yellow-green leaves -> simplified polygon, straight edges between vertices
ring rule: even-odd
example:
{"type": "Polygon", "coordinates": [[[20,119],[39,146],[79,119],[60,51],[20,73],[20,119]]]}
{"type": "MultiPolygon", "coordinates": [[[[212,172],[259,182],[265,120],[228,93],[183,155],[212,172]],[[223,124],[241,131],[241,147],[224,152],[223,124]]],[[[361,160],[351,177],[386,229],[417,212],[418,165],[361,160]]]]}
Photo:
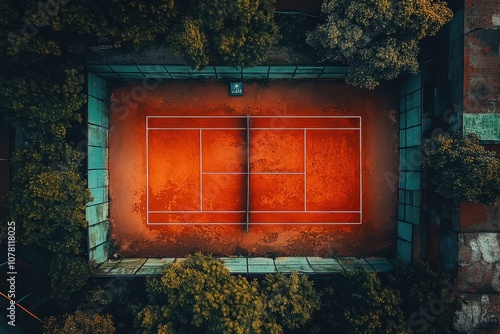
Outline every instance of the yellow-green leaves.
{"type": "Polygon", "coordinates": [[[498,204],[500,197],[500,159],[495,152],[488,151],[479,142],[479,138],[473,134],[462,136],[454,134],[442,133],[434,136],[425,142],[424,148],[425,156],[425,166],[431,168],[435,174],[432,180],[438,193],[447,198],[466,201],[471,201],[488,205],[498,204]]]}
{"type": "Polygon", "coordinates": [[[241,0],[198,0],[186,11],[184,19],[172,31],[169,38],[171,47],[175,54],[183,58],[193,69],[202,69],[209,63],[209,55],[221,59],[228,65],[234,67],[251,67],[262,63],[269,48],[277,42],[278,34],[273,14],[274,6],[274,0],[261,0],[257,1],[241,0]]]}
{"type": "Polygon", "coordinates": [[[279,274],[267,276],[260,286],[257,281],[250,281],[243,277],[231,275],[220,260],[198,253],[189,257],[184,262],[170,264],[161,278],[148,279],[148,293],[151,303],[137,317],[136,324],[142,333],[160,333],[167,325],[170,330],[176,330],[180,333],[226,333],[230,334],[259,333],[282,333],[284,328],[294,329],[303,326],[311,317],[312,312],[319,308],[319,298],[307,277],[294,274],[288,277],[279,274]]]}
{"type": "Polygon", "coordinates": [[[418,68],[417,56],[419,52],[418,43],[423,37],[434,35],[443,25],[451,20],[452,12],[444,2],[431,0],[402,0],[398,1],[386,0],[325,0],[321,9],[325,15],[325,22],[319,24],[316,30],[308,33],[307,38],[308,43],[323,53],[324,59],[340,61],[350,66],[346,81],[350,84],[371,89],[379,85],[380,81],[397,78],[401,72],[415,73],[418,68]]]}

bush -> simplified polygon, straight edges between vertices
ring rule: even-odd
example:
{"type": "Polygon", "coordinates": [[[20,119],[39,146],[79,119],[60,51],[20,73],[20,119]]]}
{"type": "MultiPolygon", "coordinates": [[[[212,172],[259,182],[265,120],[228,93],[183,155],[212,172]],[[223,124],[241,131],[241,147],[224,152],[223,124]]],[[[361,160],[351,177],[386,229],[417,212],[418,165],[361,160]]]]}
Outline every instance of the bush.
{"type": "Polygon", "coordinates": [[[418,69],[418,62],[417,58],[419,51],[418,42],[425,37],[433,35],[446,23],[452,19],[452,11],[447,7],[445,2],[430,0],[403,0],[399,1],[379,0],[354,1],[350,0],[325,0],[321,9],[326,20],[313,31],[307,34],[307,42],[322,52],[325,60],[339,61],[350,66],[345,80],[352,85],[369,88],[373,88],[378,85],[380,80],[394,79],[402,72],[416,73],[418,69]]]}
{"type": "Polygon", "coordinates": [[[389,286],[399,291],[402,298],[401,308],[408,319],[413,330],[419,333],[436,334],[440,334],[451,333],[451,328],[454,315],[460,306],[457,298],[450,289],[449,277],[445,274],[435,272],[426,264],[420,261],[412,265],[402,264],[396,267],[389,277],[389,286]]]}
{"type": "Polygon", "coordinates": [[[27,9],[25,13],[29,20],[39,27],[49,26],[51,31],[48,35],[55,37],[55,42],[67,47],[73,43],[72,39],[88,40],[93,43],[97,42],[98,38],[111,38],[116,48],[125,43],[133,45],[136,49],[145,44],[153,42],[161,35],[166,35],[176,15],[173,0],[151,0],[146,2],[133,0],[122,1],[114,0],[88,1],[77,1],[71,0],[63,5],[57,7],[57,15],[47,15],[34,1],[27,9]]]}
{"type": "Polygon", "coordinates": [[[337,287],[330,291],[330,296],[334,299],[329,301],[331,308],[326,316],[334,326],[342,328],[344,333],[367,334],[383,333],[388,334],[399,333],[397,334],[411,333],[409,326],[406,322],[400,307],[401,300],[397,291],[387,287],[383,287],[376,273],[364,271],[348,273],[346,279],[337,287]]]}
{"type": "Polygon", "coordinates": [[[10,197],[11,219],[17,222],[19,240],[22,245],[49,250],[51,264],[49,274],[51,278],[52,292],[53,297],[68,300],[71,293],[76,291],[84,285],[89,275],[89,269],[83,251],[86,224],[85,205],[90,199],[90,193],[78,170],[84,155],[63,142],[56,142],[32,146],[16,150],[12,159],[13,167],[13,176],[12,189],[10,197]]]}
{"type": "Polygon", "coordinates": [[[147,306],[138,315],[138,326],[143,333],[155,333],[164,330],[168,333],[173,331],[180,333],[261,333],[263,325],[264,311],[265,306],[260,296],[256,281],[249,282],[244,278],[231,275],[219,260],[197,253],[181,263],[173,263],[166,271],[161,279],[152,278],[148,280],[148,288],[151,303],[156,304],[147,306]]]}
{"type": "Polygon", "coordinates": [[[207,65],[209,60],[209,55],[214,55],[221,58],[228,65],[234,67],[251,67],[262,63],[269,48],[278,41],[278,30],[274,20],[274,0],[259,0],[255,1],[237,0],[221,0],[217,1],[205,0],[195,0],[188,7],[180,26],[175,27],[169,39],[173,52],[185,60],[192,68],[201,69],[207,65]]]}
{"type": "Polygon", "coordinates": [[[29,70],[15,76],[0,76],[0,106],[5,112],[5,117],[12,127],[23,129],[28,140],[37,142],[41,144],[50,143],[56,140],[65,139],[66,131],[74,122],[81,122],[81,117],[78,112],[86,101],[83,91],[84,79],[80,72],[80,68],[66,65],[62,65],[50,71],[41,71],[33,72],[29,70]]]}
{"type": "Polygon", "coordinates": [[[75,150],[69,145],[65,143],[57,143],[32,146],[15,151],[12,161],[13,165],[13,189],[10,197],[11,213],[12,219],[19,222],[19,236],[24,245],[34,244],[58,254],[79,254],[86,226],[85,205],[90,199],[90,192],[86,187],[86,183],[78,172],[78,168],[83,158],[83,154],[75,150]]]}
{"type": "Polygon", "coordinates": [[[455,134],[442,133],[434,136],[424,143],[425,158],[424,165],[432,169],[435,175],[431,180],[436,187],[436,192],[446,198],[457,200],[470,201],[492,206],[499,203],[500,195],[500,160],[497,154],[486,150],[479,142],[479,138],[473,134],[462,136],[455,134]]]}
{"type": "Polygon", "coordinates": [[[280,324],[289,329],[294,329],[302,327],[311,319],[313,312],[319,310],[320,303],[319,294],[314,290],[312,282],[307,279],[307,276],[301,275],[300,277],[297,273],[293,273],[289,276],[272,274],[266,275],[265,279],[262,283],[262,293],[266,300],[266,304],[267,314],[276,316],[276,323],[280,324]]]}
{"type": "Polygon", "coordinates": [[[87,334],[111,334],[115,333],[115,328],[111,315],[100,315],[98,314],[92,315],[77,311],[74,313],[65,315],[59,318],[51,317],[44,319],[43,326],[43,332],[46,334],[66,334],[70,333],[87,334]]]}
{"type": "Polygon", "coordinates": [[[150,303],[139,312],[136,321],[136,328],[143,333],[283,333],[283,327],[292,329],[302,327],[311,317],[312,312],[319,308],[319,299],[307,277],[293,274],[289,277],[281,275],[268,275],[260,287],[256,280],[250,282],[244,277],[231,275],[220,260],[197,253],[181,263],[172,263],[161,278],[152,278],[148,280],[148,291],[150,303]]]}

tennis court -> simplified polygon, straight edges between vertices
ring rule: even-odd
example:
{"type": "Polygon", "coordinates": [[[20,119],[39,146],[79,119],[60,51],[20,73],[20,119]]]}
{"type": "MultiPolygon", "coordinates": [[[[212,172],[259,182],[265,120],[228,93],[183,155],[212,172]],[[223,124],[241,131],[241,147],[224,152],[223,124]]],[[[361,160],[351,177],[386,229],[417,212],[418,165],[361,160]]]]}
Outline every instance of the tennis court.
{"type": "Polygon", "coordinates": [[[109,162],[111,232],[119,254],[123,256],[182,256],[197,251],[227,256],[237,254],[260,256],[273,253],[281,256],[324,255],[339,252],[345,255],[384,255],[383,250],[392,250],[397,194],[387,176],[397,172],[397,126],[390,116],[394,106],[388,103],[383,94],[352,90],[344,85],[329,83],[312,84],[285,82],[275,83],[265,88],[253,83],[245,86],[245,97],[229,98],[226,85],[214,83],[175,83],[164,83],[138,102],[127,104],[127,113],[119,113],[134,94],[135,85],[115,90],[110,111],[109,162]]]}
{"type": "Polygon", "coordinates": [[[253,224],[360,224],[362,220],[361,121],[360,116],[330,117],[222,116],[218,117],[186,116],[148,116],[146,120],[147,188],[147,224],[158,225],[191,224],[240,224],[248,231],[253,224]]]}

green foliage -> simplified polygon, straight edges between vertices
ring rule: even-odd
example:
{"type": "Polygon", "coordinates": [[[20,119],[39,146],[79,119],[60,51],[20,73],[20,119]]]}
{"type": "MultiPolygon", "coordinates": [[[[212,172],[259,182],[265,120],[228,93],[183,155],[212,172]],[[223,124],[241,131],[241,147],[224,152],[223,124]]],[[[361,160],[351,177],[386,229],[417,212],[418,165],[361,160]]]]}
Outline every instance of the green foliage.
{"type": "Polygon", "coordinates": [[[68,254],[63,254],[59,255],[55,255],[51,262],[49,273],[51,277],[52,297],[58,300],[65,301],[69,301],[73,293],[79,292],[87,282],[90,276],[90,269],[86,258],[79,256],[72,256],[68,254]]]}
{"type": "Polygon", "coordinates": [[[81,122],[81,117],[78,111],[86,101],[82,88],[84,80],[79,68],[64,65],[58,68],[37,73],[30,71],[14,76],[0,76],[0,106],[5,112],[5,116],[12,127],[23,129],[28,139],[42,143],[65,138],[66,130],[74,121],[81,122]]]}
{"type": "Polygon", "coordinates": [[[479,142],[479,138],[473,134],[462,136],[455,134],[442,133],[434,136],[424,144],[425,156],[424,164],[432,169],[435,174],[431,181],[436,185],[436,192],[447,198],[456,200],[471,201],[492,206],[499,203],[500,197],[500,160],[497,154],[486,150],[479,142]]]}
{"type": "Polygon", "coordinates": [[[0,51],[18,60],[30,62],[43,61],[49,56],[59,56],[73,52],[84,52],[90,44],[95,44],[101,39],[110,39],[116,48],[125,44],[132,45],[137,49],[145,44],[150,43],[167,34],[175,16],[174,0],[152,0],[147,2],[134,0],[123,1],[117,0],[94,1],[88,0],[79,1],[73,0],[43,2],[35,0],[30,0],[19,2],[7,0],[0,3],[0,51]]]}
{"type": "Polygon", "coordinates": [[[313,312],[319,310],[320,304],[320,300],[319,295],[313,287],[313,283],[307,279],[307,276],[299,275],[294,272],[290,276],[280,275],[266,275],[265,279],[262,283],[262,291],[264,296],[267,300],[267,314],[276,316],[276,323],[281,324],[285,327],[290,329],[294,329],[302,327],[311,319],[313,312]]]}
{"type": "Polygon", "coordinates": [[[0,53],[14,58],[18,60],[29,62],[45,60],[47,56],[60,56],[62,53],[59,43],[52,39],[52,38],[40,33],[42,26],[35,25],[24,13],[28,8],[37,7],[36,1],[22,1],[4,0],[0,2],[0,53]]]}
{"type": "Polygon", "coordinates": [[[338,288],[334,289],[331,314],[329,316],[335,326],[343,328],[345,333],[368,334],[374,334],[411,333],[409,326],[406,322],[399,306],[401,302],[397,291],[386,287],[383,287],[376,273],[364,271],[348,273],[346,279],[338,288]]]}
{"type": "Polygon", "coordinates": [[[43,334],[66,334],[70,333],[81,334],[111,334],[115,333],[115,328],[112,317],[109,315],[101,315],[97,314],[93,315],[84,313],[79,311],[77,311],[71,314],[66,314],[58,319],[54,317],[51,317],[44,319],[43,326],[43,334]]]}
{"type": "Polygon", "coordinates": [[[158,35],[167,33],[175,15],[174,0],[154,0],[146,2],[134,0],[122,1],[118,0],[92,1],[81,1],[71,0],[59,7],[56,15],[40,15],[40,5],[33,5],[27,13],[29,18],[36,24],[49,23],[52,30],[56,32],[61,32],[67,35],[73,34],[82,35],[86,34],[100,38],[108,37],[113,39],[115,46],[119,47],[123,43],[131,43],[136,49],[144,44],[154,42],[158,35]]]}
{"type": "Polygon", "coordinates": [[[214,54],[223,59],[226,64],[233,67],[252,67],[263,62],[268,49],[277,42],[278,37],[277,28],[273,18],[274,0],[259,0],[255,1],[243,0],[221,0],[217,1],[205,0],[194,0],[187,9],[184,20],[169,38],[173,51],[195,69],[201,69],[208,64],[208,54],[214,54]]]}
{"type": "Polygon", "coordinates": [[[451,333],[452,322],[455,313],[460,306],[457,298],[450,289],[449,278],[447,275],[433,271],[427,264],[420,261],[412,265],[407,265],[402,263],[396,267],[389,277],[389,286],[399,291],[403,301],[401,307],[407,317],[414,330],[420,333],[435,334],[440,334],[451,333]],[[428,313],[427,317],[423,312],[428,313]]]}
{"type": "Polygon", "coordinates": [[[151,302],[159,305],[151,305],[143,309],[138,316],[138,327],[145,333],[160,333],[162,328],[168,333],[173,331],[181,333],[261,333],[262,321],[264,313],[264,305],[258,291],[257,282],[249,282],[242,277],[232,276],[220,261],[197,253],[181,263],[173,263],[166,271],[161,279],[149,279],[148,286],[151,302]]]}
{"type": "Polygon", "coordinates": [[[200,22],[191,18],[187,18],[182,24],[175,27],[171,36],[172,43],[171,48],[172,52],[183,58],[189,66],[196,68],[206,64],[209,62],[208,55],[208,45],[206,36],[202,30],[200,22]]]}
{"type": "Polygon", "coordinates": [[[56,143],[52,144],[44,144],[16,150],[13,157],[13,187],[10,200],[12,212],[12,219],[19,222],[19,237],[25,245],[34,244],[49,250],[54,253],[77,254],[81,252],[81,244],[84,230],[86,226],[85,205],[90,199],[90,193],[86,187],[86,183],[82,178],[77,169],[83,158],[83,154],[74,150],[71,146],[65,143],[56,143]]]}
{"type": "Polygon", "coordinates": [[[148,279],[148,291],[150,303],[139,312],[136,321],[136,328],[143,333],[283,333],[283,328],[295,329],[304,325],[311,317],[312,312],[319,308],[319,297],[306,277],[293,274],[289,277],[281,275],[268,275],[260,287],[256,280],[250,282],[244,277],[231,275],[220,260],[197,253],[181,263],[174,263],[169,266],[161,279],[154,278],[148,279]]]}
{"type": "Polygon", "coordinates": [[[325,22],[321,24],[313,31],[308,33],[307,42],[321,51],[325,59],[339,61],[349,65],[349,70],[346,81],[352,85],[369,88],[373,88],[378,85],[380,80],[394,79],[402,72],[416,73],[418,69],[418,62],[417,58],[419,51],[418,42],[425,37],[433,35],[446,23],[452,19],[452,11],[447,7],[445,2],[430,0],[401,0],[396,2],[391,0],[367,0],[363,1],[339,0],[325,0],[322,7],[322,11],[325,17],[325,22]]]}
{"type": "Polygon", "coordinates": [[[85,203],[90,200],[90,193],[78,170],[84,155],[63,142],[54,142],[31,146],[16,150],[12,159],[13,167],[13,185],[10,197],[11,219],[17,222],[19,240],[25,246],[33,245],[52,252],[51,267],[49,273],[52,279],[53,297],[69,300],[71,293],[82,287],[89,275],[88,265],[83,254],[83,246],[84,234],[86,226],[85,203]]]}

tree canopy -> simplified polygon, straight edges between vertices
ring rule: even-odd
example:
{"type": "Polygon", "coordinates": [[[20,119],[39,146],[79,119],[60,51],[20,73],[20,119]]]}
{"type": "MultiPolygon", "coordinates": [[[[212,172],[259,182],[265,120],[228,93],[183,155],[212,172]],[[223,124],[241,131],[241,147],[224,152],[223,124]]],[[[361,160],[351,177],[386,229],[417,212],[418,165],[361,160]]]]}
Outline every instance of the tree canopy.
{"type": "Polygon", "coordinates": [[[436,192],[447,198],[457,200],[470,201],[492,206],[499,203],[500,197],[500,159],[496,153],[486,150],[484,146],[480,144],[479,139],[475,134],[469,134],[462,136],[458,134],[440,133],[425,142],[424,148],[425,156],[424,164],[434,172],[432,181],[436,188],[436,192]]]}
{"type": "Polygon", "coordinates": [[[70,333],[87,334],[115,334],[115,328],[112,317],[109,315],[89,314],[78,311],[71,314],[66,314],[59,318],[51,317],[44,319],[43,328],[44,334],[66,334],[70,333]]]}
{"type": "Polygon", "coordinates": [[[325,60],[339,61],[350,66],[346,79],[347,83],[366,88],[374,88],[382,80],[394,79],[402,72],[417,73],[418,67],[419,41],[425,37],[433,35],[446,23],[452,19],[452,12],[443,1],[427,0],[402,0],[398,1],[384,0],[369,0],[363,1],[341,0],[325,0],[322,6],[324,22],[318,25],[316,29],[307,35],[307,42],[321,52],[325,60]]]}
{"type": "Polygon", "coordinates": [[[173,31],[169,39],[172,50],[194,68],[201,69],[207,65],[210,56],[221,57],[226,64],[233,67],[252,67],[263,62],[268,49],[278,41],[278,33],[273,14],[275,0],[220,0],[216,1],[206,0],[193,0],[190,4],[180,24],[173,31]]]}
{"type": "Polygon", "coordinates": [[[86,102],[83,87],[84,78],[81,74],[81,68],[64,64],[49,70],[37,70],[27,69],[23,71],[17,71],[15,75],[0,75],[0,105],[8,122],[13,127],[23,129],[28,140],[40,143],[49,143],[55,140],[63,140],[66,136],[66,130],[76,122],[81,122],[79,111],[86,102]]]}
{"type": "Polygon", "coordinates": [[[312,311],[319,309],[319,296],[305,276],[300,277],[295,273],[288,277],[280,275],[270,275],[259,285],[256,280],[250,281],[243,277],[232,275],[220,260],[197,253],[189,257],[183,262],[171,264],[160,279],[152,278],[148,280],[149,304],[140,311],[136,320],[136,328],[143,333],[282,333],[284,328],[294,329],[304,325],[311,317],[312,311]]]}

